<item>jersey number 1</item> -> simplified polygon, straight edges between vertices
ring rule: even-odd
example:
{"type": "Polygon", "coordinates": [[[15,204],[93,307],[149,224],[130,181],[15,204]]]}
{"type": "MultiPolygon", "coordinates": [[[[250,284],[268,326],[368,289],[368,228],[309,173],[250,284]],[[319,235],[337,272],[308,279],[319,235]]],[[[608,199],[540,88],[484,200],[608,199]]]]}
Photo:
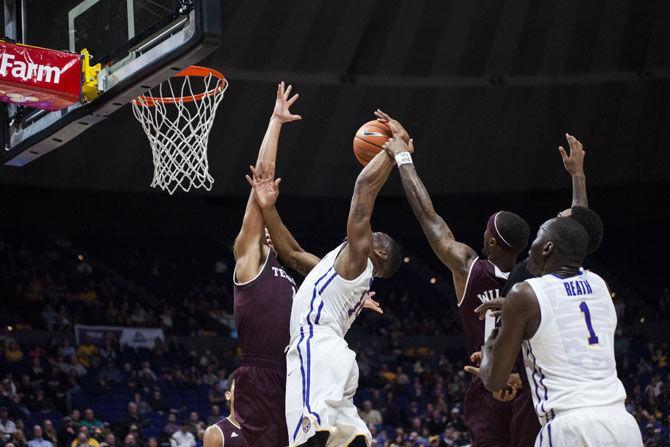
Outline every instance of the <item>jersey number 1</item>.
{"type": "Polygon", "coordinates": [[[599,340],[594,331],[591,320],[590,311],[586,302],[580,302],[580,309],[584,316],[587,328],[589,332],[589,336],[588,341],[590,345],[598,344],[599,340]]]}

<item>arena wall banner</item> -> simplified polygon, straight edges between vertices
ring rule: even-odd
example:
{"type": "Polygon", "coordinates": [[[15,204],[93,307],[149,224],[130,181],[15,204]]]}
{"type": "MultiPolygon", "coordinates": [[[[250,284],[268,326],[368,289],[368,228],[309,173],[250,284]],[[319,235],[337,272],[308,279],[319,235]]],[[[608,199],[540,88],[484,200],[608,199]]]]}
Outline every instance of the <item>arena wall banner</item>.
{"type": "Polygon", "coordinates": [[[132,327],[100,326],[95,326],[75,325],[75,334],[77,344],[83,342],[88,338],[92,344],[100,346],[103,343],[105,335],[111,333],[116,337],[121,345],[128,346],[134,348],[153,348],[155,339],[159,338],[164,341],[164,335],[162,329],[156,328],[132,327]]]}

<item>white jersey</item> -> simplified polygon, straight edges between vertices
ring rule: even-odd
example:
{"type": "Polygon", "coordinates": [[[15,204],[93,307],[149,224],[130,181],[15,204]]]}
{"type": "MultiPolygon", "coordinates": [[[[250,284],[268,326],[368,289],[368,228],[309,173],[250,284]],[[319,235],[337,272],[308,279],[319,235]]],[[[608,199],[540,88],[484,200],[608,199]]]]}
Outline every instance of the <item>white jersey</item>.
{"type": "Polygon", "coordinates": [[[356,436],[364,436],[367,447],[371,445],[372,437],[365,422],[361,419],[353,400],[358,384],[359,373],[355,353],[349,349],[344,336],[363,307],[364,297],[372,282],[373,265],[368,258],[366,269],[355,279],[347,280],[335,273],[334,264],[337,256],[345,245],[342,244],[325,256],[310,272],[294,297],[291,315],[291,343],[287,351],[287,375],[285,399],[286,420],[290,447],[304,445],[318,430],[331,432],[325,447],[338,447],[349,445],[356,436]]]}
{"type": "Polygon", "coordinates": [[[594,273],[582,270],[578,275],[562,279],[551,274],[527,280],[537,297],[541,314],[541,322],[533,337],[523,342],[523,351],[526,370],[534,401],[536,411],[543,426],[561,412],[588,407],[598,407],[623,403],[627,394],[617,375],[614,351],[614,338],[617,322],[616,312],[608,289],[603,279],[594,273]]]}
{"type": "Polygon", "coordinates": [[[368,259],[366,268],[358,277],[352,280],[347,280],[338,275],[335,271],[334,262],[346,243],[343,243],[324,257],[311,271],[304,280],[293,300],[290,329],[292,339],[300,335],[300,328],[327,327],[333,330],[343,338],[362,309],[364,297],[368,291],[372,282],[373,266],[372,262],[368,259]]]}

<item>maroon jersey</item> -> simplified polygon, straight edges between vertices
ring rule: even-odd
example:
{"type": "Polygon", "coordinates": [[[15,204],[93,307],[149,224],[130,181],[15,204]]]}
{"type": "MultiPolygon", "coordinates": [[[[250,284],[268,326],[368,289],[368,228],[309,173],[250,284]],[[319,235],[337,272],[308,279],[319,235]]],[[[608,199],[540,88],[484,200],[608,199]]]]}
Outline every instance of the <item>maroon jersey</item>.
{"type": "MultiPolygon", "coordinates": [[[[482,303],[500,296],[500,291],[506,283],[508,274],[501,272],[491,261],[476,258],[470,268],[466,282],[463,297],[458,309],[460,315],[466,343],[466,347],[469,357],[473,352],[480,351],[486,339],[495,326],[495,319],[491,316],[482,321],[474,311],[482,303]]],[[[511,447],[512,402],[503,402],[496,400],[484,386],[480,379],[474,378],[466,394],[464,401],[464,416],[471,434],[473,447],[511,447]]]]}
{"type": "Polygon", "coordinates": [[[249,282],[241,284],[234,281],[234,316],[239,338],[239,345],[245,358],[252,362],[256,357],[261,361],[273,361],[282,366],[285,362],[284,350],[290,341],[289,329],[292,298],[296,291],[296,284],[292,277],[287,274],[277,259],[276,253],[271,249],[261,270],[257,276],[249,282]]]}
{"type": "Polygon", "coordinates": [[[286,363],[284,351],[290,340],[290,316],[293,296],[296,292],[295,281],[290,277],[279,263],[275,252],[270,249],[265,263],[258,275],[249,282],[242,284],[234,283],[234,314],[242,355],[242,364],[235,372],[235,403],[236,417],[241,424],[246,442],[252,447],[285,447],[288,443],[288,435],[285,420],[286,363]]]}
{"type": "Polygon", "coordinates": [[[248,447],[249,445],[246,441],[241,429],[235,425],[227,418],[222,418],[224,419],[219,420],[215,425],[221,430],[223,438],[223,447],[248,447]]]}
{"type": "Polygon", "coordinates": [[[472,263],[466,282],[463,297],[458,309],[466,342],[466,347],[469,357],[473,352],[480,351],[486,339],[495,326],[495,319],[490,316],[481,321],[474,310],[483,303],[500,296],[500,291],[504,286],[507,280],[508,273],[504,273],[490,261],[477,258],[472,263]]]}

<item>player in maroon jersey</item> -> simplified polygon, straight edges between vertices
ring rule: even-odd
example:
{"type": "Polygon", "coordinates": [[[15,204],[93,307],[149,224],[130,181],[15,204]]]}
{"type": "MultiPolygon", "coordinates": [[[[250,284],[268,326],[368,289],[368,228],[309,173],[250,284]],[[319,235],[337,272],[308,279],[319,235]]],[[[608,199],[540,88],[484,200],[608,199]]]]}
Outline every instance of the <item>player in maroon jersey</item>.
{"type": "MultiPolygon", "coordinates": [[[[288,445],[288,438],[284,417],[285,395],[285,360],[284,349],[289,343],[289,329],[292,298],[297,288],[295,282],[278,261],[277,256],[267,238],[262,214],[250,192],[241,228],[234,245],[236,264],[234,274],[234,316],[242,352],[241,366],[237,370],[235,383],[237,390],[236,415],[249,445],[255,447],[276,447],[288,445]]],[[[290,96],[291,86],[285,89],[283,81],[278,86],[274,109],[258,154],[257,163],[275,163],[280,130],[283,124],[301,119],[299,115],[292,114],[289,110],[299,95],[290,96]]]]}
{"type": "Polygon", "coordinates": [[[249,445],[246,440],[243,433],[239,422],[236,417],[235,410],[235,372],[233,372],[228,379],[225,397],[230,406],[230,412],[229,416],[220,420],[206,430],[204,437],[204,447],[248,447],[249,445]]]}
{"type": "MultiPolygon", "coordinates": [[[[485,336],[495,327],[495,319],[480,320],[473,310],[484,302],[498,297],[510,271],[514,266],[520,252],[526,247],[529,236],[529,227],[525,220],[510,211],[500,211],[492,214],[488,220],[484,234],[484,259],[480,258],[472,248],[456,239],[445,221],[435,212],[430,198],[408,154],[413,143],[402,126],[383,112],[378,112],[379,119],[389,124],[394,136],[383,148],[396,159],[406,196],[434,252],[452,273],[468,354],[472,355],[480,350],[485,341],[485,336]]],[[[508,392],[495,397],[486,390],[478,378],[474,379],[465,397],[465,417],[471,433],[473,446],[513,446],[511,437],[512,421],[512,401],[516,396],[520,382],[518,375],[510,379],[508,392]]]]}

